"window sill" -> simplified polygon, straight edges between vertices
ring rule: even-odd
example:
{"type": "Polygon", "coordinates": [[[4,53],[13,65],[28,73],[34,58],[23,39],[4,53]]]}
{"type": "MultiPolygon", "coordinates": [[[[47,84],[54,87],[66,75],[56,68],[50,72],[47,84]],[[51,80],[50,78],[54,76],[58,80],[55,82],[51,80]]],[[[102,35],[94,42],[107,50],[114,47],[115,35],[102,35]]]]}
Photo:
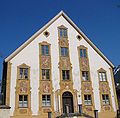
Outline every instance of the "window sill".
{"type": "Polygon", "coordinates": [[[18,78],[18,80],[30,80],[27,78],[18,78]]]}
{"type": "Polygon", "coordinates": [[[41,79],[41,81],[52,81],[49,79],[41,79]]]}
{"type": "Polygon", "coordinates": [[[47,108],[51,107],[51,105],[49,106],[42,106],[43,108],[47,108]]]}
{"type": "Polygon", "coordinates": [[[87,106],[94,106],[92,104],[90,105],[84,105],[87,106]]]}
{"type": "Polygon", "coordinates": [[[28,109],[28,107],[17,107],[20,109],[28,109]]]}

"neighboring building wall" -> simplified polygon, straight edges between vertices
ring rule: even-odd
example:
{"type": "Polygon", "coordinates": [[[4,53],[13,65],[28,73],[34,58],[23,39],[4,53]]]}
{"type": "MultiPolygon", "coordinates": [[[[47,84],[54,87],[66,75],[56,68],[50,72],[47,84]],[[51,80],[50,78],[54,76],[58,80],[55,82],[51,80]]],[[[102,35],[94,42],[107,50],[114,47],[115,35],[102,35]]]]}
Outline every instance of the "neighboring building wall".
{"type": "Polygon", "coordinates": [[[63,25],[68,28],[68,32],[69,48],[70,58],[72,69],[73,87],[77,92],[77,102],[82,105],[81,90],[81,79],[79,61],[78,49],[77,48],[78,46],[83,45],[88,48],[88,53],[90,72],[91,78],[93,91],[95,108],[96,109],[100,112],[101,110],[100,98],[99,89],[99,84],[98,71],[101,67],[102,68],[106,71],[107,75],[107,78],[110,89],[110,96],[112,104],[113,111],[117,112],[116,111],[117,107],[116,109],[115,97],[113,88],[112,84],[112,80],[110,70],[111,67],[109,65],[83,38],[79,41],[76,37],[78,33],[62,16],[59,18],[52,24],[46,29],[50,34],[50,36],[46,38],[42,32],[38,37],[37,37],[19,53],[13,58],[10,61],[10,73],[11,71],[10,78],[10,100],[9,104],[11,107],[10,111],[10,115],[13,116],[14,115],[15,105],[15,95],[16,89],[15,91],[17,79],[17,67],[24,63],[30,67],[30,73],[31,101],[31,107],[32,115],[38,115],[39,107],[39,97],[39,92],[38,88],[39,88],[40,73],[40,68],[39,53],[40,55],[39,43],[45,41],[51,44],[51,64],[52,78],[52,82],[54,98],[54,108],[55,112],[58,110],[57,105],[58,107],[58,103],[56,101],[55,92],[60,89],[60,85],[59,84],[60,80],[59,67],[58,69],[59,59],[59,55],[58,36],[58,31],[57,27],[63,25]]]}
{"type": "Polygon", "coordinates": [[[0,104],[0,118],[10,118],[10,107],[6,106],[1,106],[0,104]]]}

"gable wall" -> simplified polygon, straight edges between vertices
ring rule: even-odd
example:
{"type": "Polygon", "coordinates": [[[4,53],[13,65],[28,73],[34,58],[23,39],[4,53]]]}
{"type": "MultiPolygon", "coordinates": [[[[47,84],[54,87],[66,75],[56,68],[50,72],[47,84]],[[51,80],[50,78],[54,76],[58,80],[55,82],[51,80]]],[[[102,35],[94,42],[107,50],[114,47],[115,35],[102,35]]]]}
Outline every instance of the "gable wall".
{"type": "MultiPolygon", "coordinates": [[[[30,66],[30,85],[32,89],[31,90],[31,107],[33,115],[37,115],[38,111],[39,103],[38,105],[39,98],[38,94],[39,82],[39,43],[43,41],[46,41],[51,44],[51,52],[52,72],[52,76],[54,91],[58,90],[60,88],[59,85],[59,78],[60,78],[58,65],[59,61],[59,56],[58,37],[58,32],[57,27],[61,25],[63,25],[68,28],[68,36],[69,44],[70,58],[72,65],[72,73],[73,79],[74,85],[73,83],[74,89],[76,89],[78,91],[78,95],[81,95],[80,90],[81,86],[80,77],[80,72],[79,65],[78,52],[77,47],[81,45],[83,45],[88,48],[88,55],[90,68],[90,72],[91,76],[93,89],[94,93],[95,101],[95,105],[96,109],[100,110],[100,102],[98,98],[100,98],[98,92],[99,94],[99,88],[98,90],[99,85],[98,80],[98,75],[97,70],[101,68],[105,69],[107,72],[107,77],[111,90],[111,96],[114,96],[112,86],[110,72],[109,68],[111,67],[106,63],[106,61],[101,58],[85,40],[83,39],[79,41],[78,40],[76,37],[78,33],[75,30],[62,16],[56,20],[53,24],[46,29],[49,33],[50,31],[50,35],[47,39],[42,33],[36,38],[27,46],[19,53],[12,59],[9,61],[12,63],[11,74],[11,80],[10,93],[10,97],[11,115],[13,115],[14,108],[15,104],[15,91],[17,75],[17,66],[22,65],[20,64],[24,63],[29,66],[30,66]]],[[[115,111],[115,104],[114,97],[112,97],[112,103],[115,111]]],[[[81,99],[80,100],[79,98],[78,103],[81,103],[81,99]]],[[[56,106],[56,103],[53,105],[56,106]]]]}

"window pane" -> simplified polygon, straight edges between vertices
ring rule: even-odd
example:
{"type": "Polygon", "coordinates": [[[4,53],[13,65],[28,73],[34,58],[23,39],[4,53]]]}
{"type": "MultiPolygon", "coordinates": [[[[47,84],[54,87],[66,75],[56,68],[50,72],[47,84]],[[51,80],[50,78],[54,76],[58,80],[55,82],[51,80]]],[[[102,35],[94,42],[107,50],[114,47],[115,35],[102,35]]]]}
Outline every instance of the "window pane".
{"type": "Polygon", "coordinates": [[[64,33],[64,37],[67,37],[67,30],[65,28],[64,33]]]}
{"type": "Polygon", "coordinates": [[[49,47],[48,46],[44,46],[46,47],[46,55],[49,55],[49,47]]]}
{"type": "Polygon", "coordinates": [[[86,49],[83,49],[83,57],[84,57],[88,56],[86,54],[86,49]]]}
{"type": "Polygon", "coordinates": [[[50,79],[50,74],[48,68],[46,71],[46,79],[50,79]]]}
{"type": "Polygon", "coordinates": [[[23,72],[23,68],[20,68],[20,78],[22,79],[23,72]]]}
{"type": "Polygon", "coordinates": [[[83,57],[83,51],[84,50],[80,49],[80,57],[83,57]]]}
{"type": "Polygon", "coordinates": [[[21,95],[19,95],[19,101],[23,101],[23,96],[21,95]]]}
{"type": "Polygon", "coordinates": [[[21,101],[19,101],[19,107],[23,107],[23,102],[21,101]]]}
{"type": "Polygon", "coordinates": [[[27,101],[28,97],[27,95],[24,95],[24,101],[27,101]]]}
{"type": "Polygon", "coordinates": [[[24,76],[27,80],[28,76],[28,68],[25,68],[24,71],[24,76]]]}
{"type": "Polygon", "coordinates": [[[62,37],[62,29],[60,29],[60,37],[62,37]]]}

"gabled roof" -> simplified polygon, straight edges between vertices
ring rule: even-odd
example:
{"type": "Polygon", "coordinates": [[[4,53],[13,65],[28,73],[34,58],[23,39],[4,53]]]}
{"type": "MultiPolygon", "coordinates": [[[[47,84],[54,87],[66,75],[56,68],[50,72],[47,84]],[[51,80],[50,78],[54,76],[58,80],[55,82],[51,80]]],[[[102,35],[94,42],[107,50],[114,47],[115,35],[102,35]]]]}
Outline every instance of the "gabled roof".
{"type": "Polygon", "coordinates": [[[51,20],[44,26],[39,30],[32,36],[24,43],[18,48],[10,55],[5,59],[5,62],[8,62],[9,61],[15,56],[29,44],[40,34],[48,27],[61,16],[62,16],[76,29],[79,34],[81,34],[82,37],[86,40],[89,45],[90,43],[90,46],[104,59],[111,67],[115,67],[114,66],[104,55],[90,40],[76,25],[75,26],[74,22],[62,11],[59,13],[51,20]]]}

